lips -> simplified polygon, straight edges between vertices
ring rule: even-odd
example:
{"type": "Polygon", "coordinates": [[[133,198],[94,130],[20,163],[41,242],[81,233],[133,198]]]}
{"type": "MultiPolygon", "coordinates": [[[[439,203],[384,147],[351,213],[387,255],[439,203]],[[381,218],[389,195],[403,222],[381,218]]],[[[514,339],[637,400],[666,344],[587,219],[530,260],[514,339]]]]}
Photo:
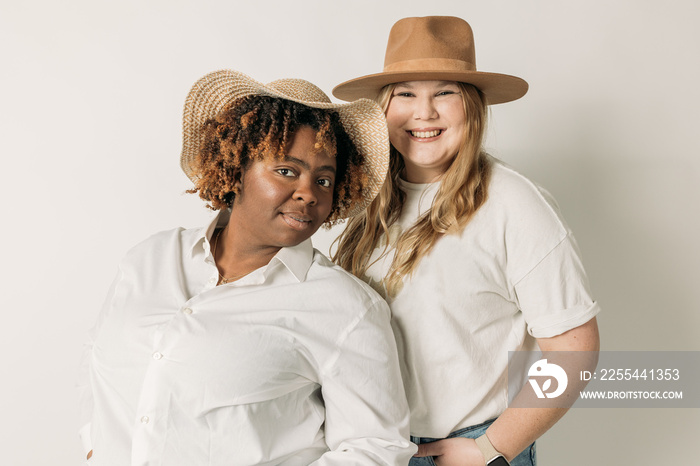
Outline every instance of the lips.
{"type": "Polygon", "coordinates": [[[434,129],[436,130],[421,130],[423,131],[409,130],[407,131],[410,135],[416,138],[420,138],[422,139],[426,138],[430,138],[439,136],[442,132],[442,130],[438,129],[434,129]]]}
{"type": "Polygon", "coordinates": [[[299,230],[304,230],[311,227],[312,221],[312,217],[306,214],[298,212],[282,212],[281,214],[282,218],[288,225],[294,229],[299,230]]]}

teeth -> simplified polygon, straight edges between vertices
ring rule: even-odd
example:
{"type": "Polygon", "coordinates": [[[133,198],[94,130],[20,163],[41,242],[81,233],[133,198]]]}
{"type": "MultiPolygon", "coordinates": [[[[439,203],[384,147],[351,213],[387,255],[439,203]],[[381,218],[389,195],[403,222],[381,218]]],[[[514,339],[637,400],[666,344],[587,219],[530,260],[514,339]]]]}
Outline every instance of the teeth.
{"type": "Polygon", "coordinates": [[[420,138],[428,138],[437,136],[442,132],[439,130],[434,130],[432,131],[410,131],[410,132],[413,137],[420,138]]]}

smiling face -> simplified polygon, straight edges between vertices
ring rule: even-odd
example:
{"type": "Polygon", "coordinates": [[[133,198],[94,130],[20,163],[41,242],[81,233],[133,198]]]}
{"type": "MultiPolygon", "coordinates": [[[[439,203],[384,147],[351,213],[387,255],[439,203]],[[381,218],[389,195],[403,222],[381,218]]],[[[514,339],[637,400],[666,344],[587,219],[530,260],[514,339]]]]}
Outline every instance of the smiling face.
{"type": "Polygon", "coordinates": [[[407,182],[424,183],[435,181],[448,169],[464,140],[466,121],[464,104],[460,88],[457,83],[444,81],[410,81],[396,84],[386,112],[391,143],[403,157],[406,169],[405,175],[407,182]]]}
{"type": "Polygon", "coordinates": [[[230,224],[240,242],[254,249],[277,248],[294,246],[308,239],[325,221],[332,209],[336,169],[336,160],[325,151],[315,149],[316,132],[308,126],[302,126],[293,134],[282,159],[271,156],[250,162],[244,171],[239,192],[232,205],[230,224]]]}

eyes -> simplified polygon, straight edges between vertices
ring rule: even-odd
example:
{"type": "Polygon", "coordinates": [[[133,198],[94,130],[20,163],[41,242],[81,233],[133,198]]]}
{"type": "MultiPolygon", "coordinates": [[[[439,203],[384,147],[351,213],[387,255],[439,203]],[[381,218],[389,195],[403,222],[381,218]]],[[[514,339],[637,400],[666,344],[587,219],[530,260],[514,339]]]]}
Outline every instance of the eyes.
{"type": "MultiPolygon", "coordinates": [[[[274,171],[284,177],[288,177],[291,178],[299,176],[299,175],[294,169],[286,167],[281,167],[276,169],[274,171]]],[[[315,181],[318,185],[324,188],[331,188],[333,184],[333,179],[329,176],[321,176],[315,181]]]]}
{"type": "MultiPolygon", "coordinates": [[[[453,90],[446,89],[444,90],[440,90],[435,92],[434,97],[437,97],[453,95],[459,95],[461,92],[453,90]]],[[[393,95],[393,97],[416,97],[416,93],[409,91],[396,91],[393,95]]]]}

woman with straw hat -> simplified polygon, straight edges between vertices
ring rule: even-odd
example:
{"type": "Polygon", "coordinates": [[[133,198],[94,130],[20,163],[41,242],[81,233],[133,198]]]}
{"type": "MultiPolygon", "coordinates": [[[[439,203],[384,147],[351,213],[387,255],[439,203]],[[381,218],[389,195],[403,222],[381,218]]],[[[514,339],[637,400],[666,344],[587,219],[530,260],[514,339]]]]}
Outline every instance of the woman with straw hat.
{"type": "Polygon", "coordinates": [[[219,215],[205,228],[170,230],[154,235],[127,253],[87,346],[81,385],[84,427],[80,430],[90,465],[259,465],[406,464],[416,448],[408,439],[408,412],[386,303],[371,288],[313,250],[309,238],[320,226],[362,212],[378,191],[388,166],[388,143],[384,115],[376,103],[366,100],[337,105],[315,86],[303,80],[282,80],[263,85],[236,71],[218,71],[200,78],[189,93],[184,110],[184,140],[181,164],[199,194],[219,215]]]}
{"type": "Polygon", "coordinates": [[[411,433],[420,451],[410,464],[471,465],[535,464],[534,441],[563,415],[564,408],[508,408],[507,377],[509,351],[540,349],[544,351],[564,350],[597,352],[599,344],[596,316],[600,309],[591,297],[574,238],[548,193],[482,150],[488,105],[513,101],[526,94],[528,83],[514,76],[477,71],[472,30],[466,21],[451,16],[400,19],[390,31],[383,72],[343,82],[334,89],[334,96],[349,101],[362,97],[376,99],[385,111],[392,146],[389,172],[383,188],[364,214],[351,218],[337,242],[334,261],[383,292],[390,304],[411,416],[411,433]]]}

